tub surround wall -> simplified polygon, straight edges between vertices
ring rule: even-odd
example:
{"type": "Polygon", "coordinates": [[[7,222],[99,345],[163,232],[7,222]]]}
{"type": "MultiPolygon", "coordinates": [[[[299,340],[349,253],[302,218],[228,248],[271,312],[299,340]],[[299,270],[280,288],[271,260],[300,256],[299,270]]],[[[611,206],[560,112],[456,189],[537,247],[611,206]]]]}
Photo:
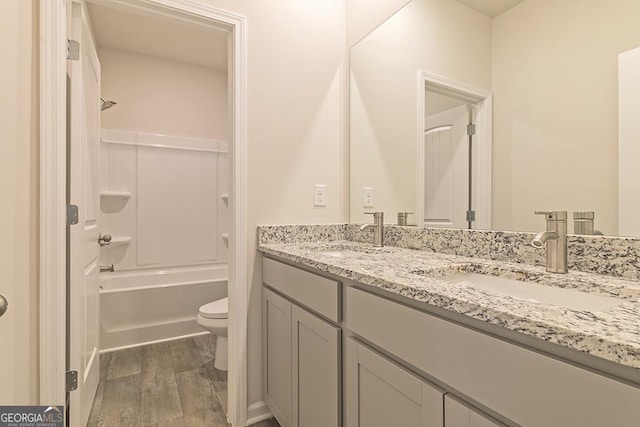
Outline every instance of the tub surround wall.
{"type": "Polygon", "coordinates": [[[102,264],[114,264],[116,271],[156,268],[178,267],[227,262],[228,205],[228,143],[223,141],[184,137],[174,137],[126,131],[103,130],[102,135],[101,230],[114,236],[111,245],[102,247],[102,264]]]}
{"type": "MultiPolygon", "coordinates": [[[[514,262],[536,266],[545,266],[545,251],[530,246],[535,233],[448,229],[434,229],[385,225],[385,245],[403,248],[427,251],[507,262],[514,262]]],[[[621,277],[634,280],[640,280],[640,238],[632,238],[601,236],[584,236],[570,235],[568,239],[569,261],[569,269],[579,271],[621,277]]],[[[262,226],[258,227],[258,244],[293,243],[339,240],[370,243],[372,238],[371,231],[361,232],[358,224],[331,224],[327,225],[304,225],[262,226]]]]}

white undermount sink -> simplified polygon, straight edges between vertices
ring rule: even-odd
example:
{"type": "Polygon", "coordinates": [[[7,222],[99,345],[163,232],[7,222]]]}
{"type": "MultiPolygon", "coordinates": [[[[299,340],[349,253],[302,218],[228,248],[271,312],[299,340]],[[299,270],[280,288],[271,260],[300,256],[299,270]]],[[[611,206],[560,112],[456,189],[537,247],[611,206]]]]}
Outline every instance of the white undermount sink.
{"type": "Polygon", "coordinates": [[[335,258],[348,258],[365,256],[386,254],[390,252],[390,249],[383,247],[366,246],[356,245],[349,245],[341,244],[334,246],[326,246],[315,249],[313,251],[320,255],[335,258]]]}
{"type": "Polygon", "coordinates": [[[346,258],[354,256],[362,255],[362,253],[346,249],[343,249],[339,250],[328,250],[320,252],[319,253],[320,255],[327,256],[335,258],[346,258]]]}
{"type": "Polygon", "coordinates": [[[558,306],[574,310],[594,312],[608,309],[621,304],[623,301],[617,298],[599,295],[568,289],[499,277],[473,273],[462,273],[437,277],[437,279],[454,284],[468,284],[474,287],[493,292],[504,294],[515,298],[558,306]]]}

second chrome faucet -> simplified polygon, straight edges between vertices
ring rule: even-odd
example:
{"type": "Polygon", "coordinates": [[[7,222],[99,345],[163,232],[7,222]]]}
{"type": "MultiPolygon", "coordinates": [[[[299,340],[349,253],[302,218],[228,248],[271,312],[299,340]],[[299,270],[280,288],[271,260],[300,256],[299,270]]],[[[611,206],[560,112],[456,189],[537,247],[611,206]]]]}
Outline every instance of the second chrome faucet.
{"type": "Polygon", "coordinates": [[[545,215],[546,221],[546,231],[537,234],[534,238],[531,243],[534,247],[541,248],[546,245],[547,258],[546,271],[557,273],[568,273],[567,262],[567,211],[537,211],[534,213],[545,215]]]}
{"type": "Polygon", "coordinates": [[[373,239],[373,247],[382,247],[384,243],[384,212],[365,212],[365,214],[369,214],[373,215],[374,219],[374,224],[364,224],[359,228],[363,231],[369,229],[373,229],[374,236],[373,239]]]}

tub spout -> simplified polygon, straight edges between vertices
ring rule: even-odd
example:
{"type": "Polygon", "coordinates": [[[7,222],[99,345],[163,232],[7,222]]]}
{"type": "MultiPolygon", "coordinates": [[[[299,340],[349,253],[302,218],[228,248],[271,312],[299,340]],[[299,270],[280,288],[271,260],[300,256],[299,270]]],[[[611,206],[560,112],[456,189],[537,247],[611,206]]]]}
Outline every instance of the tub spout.
{"type": "Polygon", "coordinates": [[[104,266],[100,266],[100,271],[101,273],[106,272],[114,272],[114,265],[112,264],[113,265],[104,266]]]}

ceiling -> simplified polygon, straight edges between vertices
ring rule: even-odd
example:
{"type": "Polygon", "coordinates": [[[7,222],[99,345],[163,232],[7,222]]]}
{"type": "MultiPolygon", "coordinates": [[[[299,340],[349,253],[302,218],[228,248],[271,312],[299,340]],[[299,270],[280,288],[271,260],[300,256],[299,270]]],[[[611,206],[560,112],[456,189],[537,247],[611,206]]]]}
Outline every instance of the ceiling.
{"type": "Polygon", "coordinates": [[[525,0],[457,0],[460,2],[467,5],[472,8],[492,18],[510,9],[525,0]]]}
{"type": "Polygon", "coordinates": [[[111,48],[139,54],[157,57],[220,70],[227,70],[227,33],[223,30],[194,23],[152,18],[147,16],[96,4],[88,3],[89,13],[98,48],[111,48]]]}
{"type": "MultiPolygon", "coordinates": [[[[219,29],[192,23],[155,18],[93,3],[88,3],[89,13],[98,47],[116,49],[139,54],[152,56],[227,71],[227,33],[219,29]]],[[[457,0],[490,17],[495,17],[525,0],[457,0]]]]}

